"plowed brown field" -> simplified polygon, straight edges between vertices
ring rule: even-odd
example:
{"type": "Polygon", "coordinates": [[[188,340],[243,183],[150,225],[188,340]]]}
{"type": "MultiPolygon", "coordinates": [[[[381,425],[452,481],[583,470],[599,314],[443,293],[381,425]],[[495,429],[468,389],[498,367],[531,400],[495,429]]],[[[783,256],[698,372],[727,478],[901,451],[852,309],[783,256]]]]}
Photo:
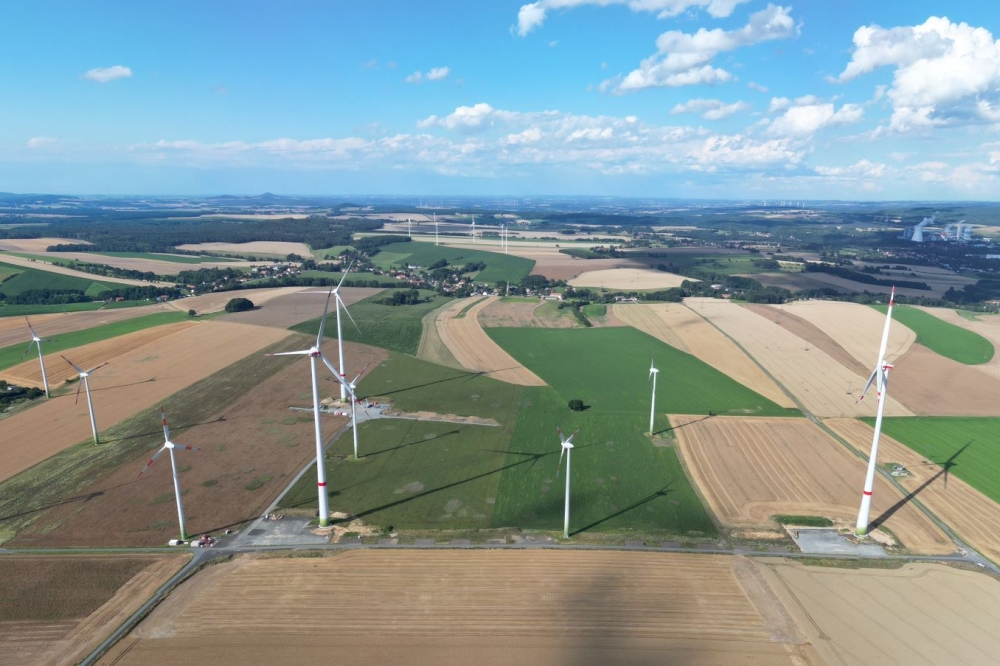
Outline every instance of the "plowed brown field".
{"type": "Polygon", "coordinates": [[[13,252],[32,253],[44,252],[50,246],[64,244],[89,244],[87,241],[50,237],[48,238],[16,239],[0,239],[0,250],[13,252]]]}
{"type": "Polygon", "coordinates": [[[478,317],[480,324],[484,327],[508,327],[523,328],[527,327],[550,328],[574,328],[581,324],[567,311],[557,311],[549,312],[549,316],[539,316],[538,310],[552,301],[505,301],[501,299],[493,299],[484,308],[479,311],[478,317]]]}
{"type": "Polygon", "coordinates": [[[239,297],[250,299],[256,306],[261,306],[276,298],[302,291],[303,287],[281,287],[277,288],[268,288],[241,290],[237,292],[214,292],[168,302],[174,308],[185,312],[192,308],[199,314],[205,314],[222,311],[229,300],[239,297]]]}
{"type": "Polygon", "coordinates": [[[794,402],[761,370],[759,366],[729,339],[696,313],[679,303],[658,303],[654,304],[617,304],[613,306],[613,313],[630,325],[679,349],[691,354],[742,384],[766,397],[782,407],[795,408],[794,402]]]}
{"type": "Polygon", "coordinates": [[[542,380],[508,354],[484,332],[478,320],[478,313],[498,299],[494,297],[488,297],[472,306],[462,318],[455,318],[470,303],[464,299],[457,300],[445,308],[438,310],[435,325],[440,339],[460,364],[466,369],[485,373],[492,378],[514,384],[529,386],[541,386],[546,385],[542,380]]]}
{"type": "Polygon", "coordinates": [[[306,258],[313,258],[312,252],[309,247],[303,243],[289,242],[256,241],[243,243],[231,243],[211,242],[205,243],[176,245],[177,249],[186,251],[228,253],[247,255],[263,255],[284,257],[293,253],[306,258]]]}
{"type": "Polygon", "coordinates": [[[137,286],[144,286],[173,287],[173,283],[154,281],[147,281],[98,275],[35,260],[4,254],[0,259],[4,263],[26,268],[79,277],[88,280],[111,284],[125,284],[137,286]]]}
{"type": "MultiPolygon", "coordinates": [[[[900,463],[910,471],[910,476],[896,479],[910,492],[916,493],[915,497],[945,523],[961,538],[995,562],[1000,562],[1000,506],[951,473],[946,486],[942,467],[928,461],[921,455],[883,433],[879,445],[879,460],[888,463],[900,463]]],[[[828,419],[825,424],[862,452],[870,450],[874,428],[856,419],[828,419]]]]}
{"type": "MultiPolygon", "coordinates": [[[[63,355],[79,367],[87,369],[96,367],[103,363],[110,363],[119,357],[160,339],[198,325],[198,322],[186,321],[140,330],[113,338],[92,343],[54,354],[45,354],[46,368],[46,376],[51,387],[56,388],[67,380],[75,378],[78,374],[62,357],[63,355]]],[[[16,385],[42,387],[43,383],[41,371],[37,357],[1,372],[0,377],[16,385]]]]}
{"type": "Polygon", "coordinates": [[[813,650],[802,638],[773,593],[764,584],[742,587],[741,581],[755,577],[734,568],[742,558],[617,552],[415,551],[405,553],[368,550],[317,559],[240,559],[208,569],[177,589],[178,602],[165,601],[101,663],[152,666],[176,662],[180,653],[196,654],[199,661],[250,665],[323,661],[334,651],[338,662],[361,664],[406,663],[414,666],[456,664],[683,664],[727,666],[813,664],[813,650]],[[335,635],[331,635],[330,617],[335,618],[335,635]]]}
{"type": "MultiPolygon", "coordinates": [[[[157,555],[139,554],[126,556],[106,555],[44,556],[10,556],[3,559],[8,574],[15,567],[20,572],[39,564],[58,571],[61,565],[72,565],[72,573],[67,569],[57,580],[47,581],[46,590],[33,592],[43,597],[38,599],[39,604],[59,604],[69,598],[98,594],[108,599],[94,610],[81,617],[49,621],[43,620],[0,621],[0,652],[13,664],[44,664],[71,666],[78,663],[140,607],[164,583],[190,559],[189,552],[173,555],[157,555]],[[109,564],[126,559],[131,567],[138,563],[143,568],[116,590],[95,589],[108,581],[95,570],[91,576],[86,576],[88,564],[109,564]]],[[[8,585],[34,585],[40,581],[28,571],[24,576],[7,578],[8,585]]],[[[42,614],[62,615],[63,613],[41,610],[42,614]]],[[[32,594],[32,589],[7,592],[32,594]]]]}
{"type": "MultiPolygon", "coordinates": [[[[824,516],[851,524],[856,517],[866,465],[808,419],[776,418],[685,417],[671,416],[670,420],[689,470],[719,520],[730,526],[764,525],[770,523],[770,516],[783,514],[824,516]]],[[[913,506],[905,505],[885,519],[884,524],[914,553],[945,554],[955,551],[952,542],[927,518],[913,506]]],[[[881,477],[877,476],[872,505],[873,522],[901,499],[900,493],[881,477]]]]}
{"type": "Polygon", "coordinates": [[[889,393],[918,415],[949,416],[1000,416],[1000,379],[976,370],[976,366],[968,366],[942,356],[919,344],[914,344],[903,356],[896,360],[890,378],[889,393]]]}
{"type": "MultiPolygon", "coordinates": [[[[295,288],[295,292],[278,294],[262,300],[254,300],[255,305],[260,305],[258,309],[223,315],[221,320],[262,326],[268,326],[285,329],[307,320],[320,318],[328,290],[317,288],[295,288]]],[[[361,300],[381,292],[381,288],[353,288],[343,287],[340,292],[343,302],[348,306],[361,300]]],[[[329,330],[335,332],[335,314],[331,314],[329,330]]],[[[350,322],[343,314],[344,324],[351,326],[350,322]]]]}
{"type": "Polygon", "coordinates": [[[984,574],[958,570],[937,564],[913,563],[896,570],[868,569],[849,570],[823,567],[809,567],[786,562],[774,563],[760,561],[756,564],[827,664],[885,666],[991,666],[996,664],[1000,649],[1000,583],[984,574]]]}
{"type": "MultiPolygon", "coordinates": [[[[166,336],[119,357],[111,364],[94,374],[91,385],[98,427],[108,427],[165,398],[177,391],[288,335],[288,331],[230,323],[207,321],[166,336]]],[[[73,394],[57,397],[0,421],[0,481],[5,480],[64,449],[90,438],[90,424],[85,400],[75,405],[73,394]]]]}
{"type": "MultiPolygon", "coordinates": [[[[852,371],[810,342],[799,337],[781,326],[739,305],[719,299],[686,299],[685,304],[693,311],[716,325],[755,359],[810,412],[818,416],[873,416],[876,408],[875,400],[866,400],[857,405],[856,395],[863,387],[869,376],[852,371]]],[[[885,414],[895,416],[908,416],[914,413],[893,397],[891,388],[885,414]]]]}
{"type": "Polygon", "coordinates": [[[175,275],[181,271],[194,270],[205,268],[244,268],[252,266],[254,262],[244,261],[237,261],[221,259],[216,261],[210,260],[204,260],[196,264],[184,263],[155,258],[133,257],[125,257],[85,252],[48,252],[40,251],[33,254],[50,262],[61,261],[65,262],[74,261],[106,265],[127,270],[150,271],[160,275],[175,275]]]}

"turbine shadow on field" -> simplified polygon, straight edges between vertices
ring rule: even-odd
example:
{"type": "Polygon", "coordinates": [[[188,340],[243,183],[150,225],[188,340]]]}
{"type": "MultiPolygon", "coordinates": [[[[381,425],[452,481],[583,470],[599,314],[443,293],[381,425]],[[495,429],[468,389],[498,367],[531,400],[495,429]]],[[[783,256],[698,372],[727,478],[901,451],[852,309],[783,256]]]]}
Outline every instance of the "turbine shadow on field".
{"type": "Polygon", "coordinates": [[[664,497],[673,492],[670,488],[673,482],[672,480],[660,489],[628,506],[613,513],[605,517],[570,532],[571,537],[591,529],[603,523],[644,505],[658,498],[664,497]]]}
{"type": "Polygon", "coordinates": [[[404,504],[420,498],[424,497],[474,481],[484,478],[527,463],[531,459],[525,459],[457,481],[416,493],[408,497],[397,500],[375,507],[356,512],[346,518],[332,521],[332,523],[346,522],[404,504]]]}
{"type": "Polygon", "coordinates": [[[133,386],[136,386],[157,381],[157,377],[153,376],[148,379],[124,384],[118,384],[110,386],[104,386],[97,388],[91,388],[91,393],[94,393],[133,386]]]}
{"type": "Polygon", "coordinates": [[[408,387],[397,388],[390,391],[381,391],[372,395],[386,396],[435,385],[462,379],[468,380],[488,374],[484,372],[476,372],[474,373],[464,373],[408,387]]]}
{"type": "Polygon", "coordinates": [[[112,491],[139,482],[137,479],[106,488],[94,491],[65,499],[22,511],[15,514],[0,516],[0,522],[18,518],[61,506],[78,502],[85,504],[91,500],[102,496],[112,491]]]}
{"type": "MultiPolygon", "coordinates": [[[[171,433],[175,435],[180,432],[197,426],[228,421],[224,415],[217,418],[195,423],[177,424],[179,425],[170,424],[171,433]]],[[[134,439],[152,436],[158,434],[162,435],[162,427],[158,427],[153,430],[120,437],[102,440],[102,443],[109,444],[115,442],[121,442],[134,439]]]]}
{"type": "Polygon", "coordinates": [[[654,436],[673,431],[697,423],[725,414],[729,410],[724,410],[719,412],[711,412],[707,415],[697,419],[680,424],[676,426],[670,426],[654,433],[654,436]]]}
{"type": "Polygon", "coordinates": [[[447,432],[437,434],[429,438],[402,443],[396,446],[365,454],[365,458],[371,457],[409,447],[415,445],[428,443],[451,435],[455,435],[460,433],[467,428],[457,428],[447,432]]]}
{"type": "Polygon", "coordinates": [[[945,461],[941,464],[941,469],[918,487],[906,495],[869,523],[872,528],[876,528],[885,523],[888,519],[912,500],[921,492],[932,484],[939,478],[943,476],[945,487],[947,486],[947,481],[950,469],[958,465],[956,459],[971,445],[974,440],[970,440],[945,461]]]}

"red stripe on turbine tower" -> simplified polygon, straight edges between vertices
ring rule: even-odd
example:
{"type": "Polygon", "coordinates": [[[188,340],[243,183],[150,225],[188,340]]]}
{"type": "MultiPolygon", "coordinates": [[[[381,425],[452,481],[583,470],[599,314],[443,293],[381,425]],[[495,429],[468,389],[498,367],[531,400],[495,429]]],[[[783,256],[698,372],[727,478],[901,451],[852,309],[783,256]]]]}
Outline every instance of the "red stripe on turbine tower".
{"type": "Polygon", "coordinates": [[[863,491],[863,494],[867,496],[872,496],[872,491],[863,491]]]}
{"type": "Polygon", "coordinates": [[[318,486],[320,487],[324,487],[327,485],[326,482],[318,482],[318,486]]]}

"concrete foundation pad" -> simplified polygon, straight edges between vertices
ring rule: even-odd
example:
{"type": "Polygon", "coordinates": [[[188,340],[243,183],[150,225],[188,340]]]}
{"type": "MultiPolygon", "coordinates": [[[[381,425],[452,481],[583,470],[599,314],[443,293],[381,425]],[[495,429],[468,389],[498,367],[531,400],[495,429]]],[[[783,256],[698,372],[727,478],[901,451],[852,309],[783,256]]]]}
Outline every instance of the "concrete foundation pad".
{"type": "Polygon", "coordinates": [[[786,527],[786,530],[799,548],[803,553],[820,554],[853,555],[860,557],[886,557],[886,553],[883,547],[873,542],[865,542],[855,543],[843,535],[839,534],[836,528],[798,528],[786,527]]]}
{"type": "Polygon", "coordinates": [[[328,544],[330,540],[328,536],[312,534],[311,519],[306,517],[285,517],[279,520],[261,520],[245,535],[240,538],[240,546],[284,546],[328,544]]]}

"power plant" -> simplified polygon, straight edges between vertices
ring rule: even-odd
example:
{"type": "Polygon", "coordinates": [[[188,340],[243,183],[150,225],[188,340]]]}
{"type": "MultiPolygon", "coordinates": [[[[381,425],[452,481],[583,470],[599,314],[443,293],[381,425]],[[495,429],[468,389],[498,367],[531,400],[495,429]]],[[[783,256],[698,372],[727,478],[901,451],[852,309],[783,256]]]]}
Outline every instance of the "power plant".
{"type": "Polygon", "coordinates": [[[900,238],[920,243],[929,241],[934,242],[944,241],[966,243],[972,241],[972,230],[975,225],[967,224],[964,219],[956,223],[947,223],[940,232],[932,232],[924,228],[935,225],[937,213],[931,216],[923,218],[919,224],[911,227],[905,227],[900,238]]]}

